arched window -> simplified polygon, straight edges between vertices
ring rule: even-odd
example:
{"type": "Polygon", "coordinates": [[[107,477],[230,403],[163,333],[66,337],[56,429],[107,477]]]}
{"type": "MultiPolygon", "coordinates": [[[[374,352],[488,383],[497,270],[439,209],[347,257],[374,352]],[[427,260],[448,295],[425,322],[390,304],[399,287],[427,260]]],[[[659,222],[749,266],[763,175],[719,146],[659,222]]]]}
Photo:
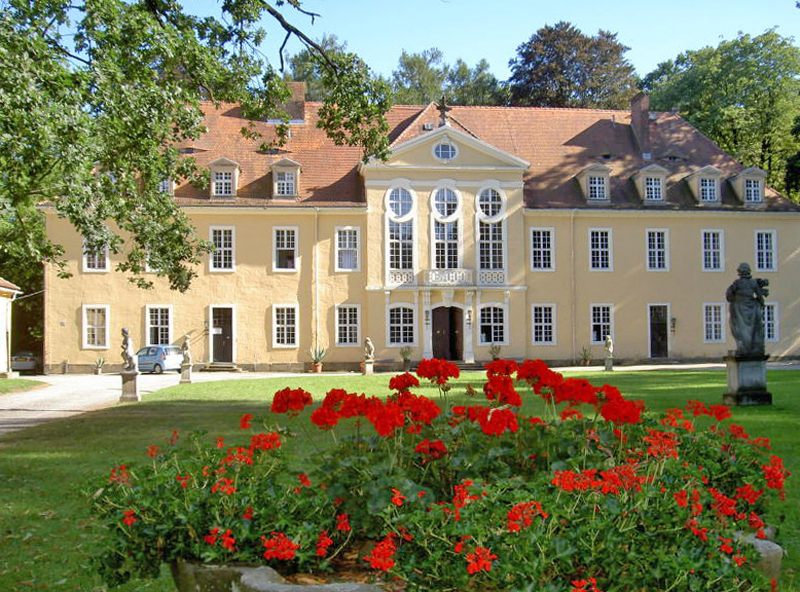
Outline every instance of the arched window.
{"type": "Polygon", "coordinates": [[[505,255],[505,199],[502,193],[494,188],[485,188],[478,193],[476,207],[477,222],[476,227],[477,241],[478,269],[485,271],[495,271],[504,270],[506,266],[505,255]]]}
{"type": "Polygon", "coordinates": [[[385,198],[386,216],[386,227],[387,283],[396,285],[414,283],[415,255],[415,231],[416,197],[410,189],[402,186],[395,186],[388,191],[385,198]]]}
{"type": "Polygon", "coordinates": [[[445,187],[434,190],[431,201],[432,205],[431,209],[433,219],[431,227],[433,236],[431,242],[433,246],[433,268],[438,269],[454,269],[460,267],[460,223],[459,219],[460,207],[460,197],[453,189],[445,187]]]}

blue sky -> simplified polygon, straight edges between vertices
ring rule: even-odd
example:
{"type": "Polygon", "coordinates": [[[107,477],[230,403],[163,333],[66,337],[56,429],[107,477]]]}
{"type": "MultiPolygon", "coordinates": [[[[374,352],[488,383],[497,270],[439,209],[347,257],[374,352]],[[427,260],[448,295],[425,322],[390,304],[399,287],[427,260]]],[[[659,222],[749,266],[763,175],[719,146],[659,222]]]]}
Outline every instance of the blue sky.
{"type": "MultiPolygon", "coordinates": [[[[459,57],[472,66],[484,57],[489,63],[493,72],[501,81],[509,77],[508,61],[516,55],[516,48],[542,26],[563,20],[570,22],[586,34],[594,35],[600,29],[616,32],[620,41],[631,49],[625,55],[642,76],[654,69],[659,62],[673,58],[685,50],[717,45],[722,39],[732,39],[740,32],[757,35],[774,26],[781,35],[795,37],[795,43],[800,45],[800,11],[792,0],[672,0],[665,2],[618,0],[607,2],[596,0],[338,0],[304,0],[303,6],[322,15],[312,26],[308,19],[283,6],[290,21],[315,39],[326,33],[334,33],[364,59],[374,71],[389,77],[402,51],[419,52],[434,46],[443,51],[446,63],[454,63],[459,57]]],[[[284,37],[276,27],[262,49],[266,56],[278,63],[278,48],[284,37]]],[[[184,5],[194,13],[217,4],[212,0],[186,1],[184,5]]],[[[289,54],[299,51],[300,45],[294,41],[287,46],[289,54]]]]}

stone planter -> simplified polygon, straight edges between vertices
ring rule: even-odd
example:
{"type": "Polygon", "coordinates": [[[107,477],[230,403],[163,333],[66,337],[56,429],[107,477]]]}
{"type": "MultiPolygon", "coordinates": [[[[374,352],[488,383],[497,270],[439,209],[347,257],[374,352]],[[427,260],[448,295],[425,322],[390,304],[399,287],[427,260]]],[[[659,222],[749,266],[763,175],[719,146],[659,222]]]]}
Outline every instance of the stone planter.
{"type": "Polygon", "coordinates": [[[335,583],[319,585],[292,585],[273,569],[266,566],[232,566],[197,564],[180,561],[170,565],[172,576],[178,592],[384,592],[383,588],[377,585],[357,583],[335,583]]]}
{"type": "Polygon", "coordinates": [[[321,373],[322,371],[322,367],[323,367],[322,363],[311,363],[310,366],[310,372],[313,373],[321,373]]]}

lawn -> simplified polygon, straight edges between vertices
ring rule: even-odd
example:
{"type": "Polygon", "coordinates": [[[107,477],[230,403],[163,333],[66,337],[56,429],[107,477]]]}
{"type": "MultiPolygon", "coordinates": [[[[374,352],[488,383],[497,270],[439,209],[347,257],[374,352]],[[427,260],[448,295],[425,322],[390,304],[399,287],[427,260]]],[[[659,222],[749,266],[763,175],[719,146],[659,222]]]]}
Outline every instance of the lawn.
{"type": "MultiPolygon", "coordinates": [[[[306,388],[319,401],[327,390],[334,387],[371,394],[386,394],[389,376],[308,376],[259,380],[241,380],[176,386],[147,396],[141,403],[126,405],[53,422],[0,437],[0,590],[72,590],[100,592],[105,589],[91,571],[90,561],[100,536],[89,517],[85,483],[120,463],[144,462],[147,446],[164,444],[174,429],[183,434],[196,429],[206,429],[213,435],[231,437],[238,433],[238,418],[245,413],[265,414],[273,392],[286,386],[306,388]]],[[[719,404],[726,382],[725,371],[661,371],[617,372],[574,374],[599,385],[605,382],[618,386],[628,398],[642,398],[650,411],[682,406],[692,398],[708,404],[719,404]]],[[[734,409],[731,421],[744,426],[752,435],[769,437],[791,471],[800,461],[800,440],[795,436],[800,419],[800,400],[795,395],[796,385],[800,383],[800,371],[781,370],[769,372],[769,385],[776,403],[770,407],[734,409]]],[[[800,566],[800,484],[796,478],[787,482],[787,502],[768,518],[780,527],[779,541],[787,551],[780,590],[800,592],[794,578],[800,566]]],[[[312,461],[314,449],[326,444],[329,434],[321,432],[301,432],[299,426],[287,426],[299,434],[300,453],[298,465],[312,461]]],[[[117,589],[126,592],[142,590],[164,592],[175,589],[166,574],[154,582],[132,582],[117,589]]],[[[454,383],[450,398],[452,403],[464,403],[467,384],[482,384],[482,374],[467,374],[454,383]]],[[[525,412],[538,412],[540,403],[529,396],[525,412]]],[[[436,389],[427,386],[416,392],[436,397],[436,389]]]]}
{"type": "Polygon", "coordinates": [[[0,395],[25,391],[47,386],[47,383],[41,381],[26,379],[13,379],[9,378],[0,380],[0,395]]]}

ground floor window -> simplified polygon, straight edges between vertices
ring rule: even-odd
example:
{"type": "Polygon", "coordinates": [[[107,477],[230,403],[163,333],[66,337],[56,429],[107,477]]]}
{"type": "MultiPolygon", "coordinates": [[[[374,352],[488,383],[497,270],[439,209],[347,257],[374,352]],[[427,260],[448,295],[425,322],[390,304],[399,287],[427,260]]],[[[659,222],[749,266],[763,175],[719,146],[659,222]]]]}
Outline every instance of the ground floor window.
{"type": "Polygon", "coordinates": [[[502,344],[506,342],[505,331],[505,312],[503,307],[497,306],[486,306],[480,309],[480,344],[502,344]]]}
{"type": "Polygon", "coordinates": [[[779,341],[778,324],[778,312],[776,303],[765,303],[763,311],[763,322],[765,337],[765,341],[774,342],[779,341]]]}
{"type": "Polygon", "coordinates": [[[555,305],[533,305],[532,309],[533,337],[532,341],[534,345],[555,345],[555,305]]]}
{"type": "Polygon", "coordinates": [[[108,305],[85,305],[83,309],[83,347],[93,349],[107,349],[109,346],[109,325],[110,309],[108,305]]]}
{"type": "Polygon", "coordinates": [[[414,312],[413,308],[404,306],[399,306],[389,309],[389,345],[411,345],[415,343],[415,331],[414,312]]]}
{"type": "Polygon", "coordinates": [[[273,345],[276,347],[297,347],[297,305],[276,305],[273,309],[273,345]]]}
{"type": "Polygon", "coordinates": [[[591,306],[591,343],[596,344],[605,343],[606,336],[613,336],[612,327],[612,306],[608,304],[597,304],[591,306]]]}
{"type": "Polygon", "coordinates": [[[725,342],[724,329],[724,304],[716,303],[704,304],[704,342],[725,342]]]}
{"type": "Polygon", "coordinates": [[[336,343],[340,346],[356,346],[360,344],[359,327],[359,307],[354,305],[340,305],[336,307],[336,343]]]}
{"type": "Polygon", "coordinates": [[[146,310],[147,328],[147,345],[168,345],[171,341],[171,319],[170,308],[167,306],[148,306],[146,310]]]}

